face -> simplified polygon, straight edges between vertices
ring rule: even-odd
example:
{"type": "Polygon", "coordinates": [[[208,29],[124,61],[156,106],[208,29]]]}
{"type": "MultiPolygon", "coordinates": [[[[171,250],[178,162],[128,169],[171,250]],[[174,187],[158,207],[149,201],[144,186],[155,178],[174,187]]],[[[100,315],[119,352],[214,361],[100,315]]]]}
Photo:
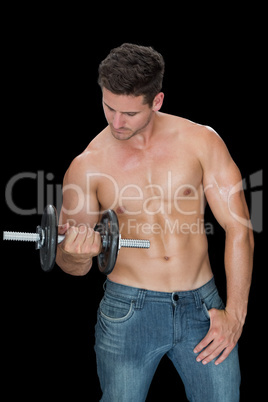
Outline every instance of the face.
{"type": "Polygon", "coordinates": [[[103,106],[106,119],[110,127],[112,136],[119,140],[127,140],[136,135],[143,132],[150,125],[154,111],[159,110],[161,106],[157,110],[156,101],[151,108],[148,104],[143,103],[145,97],[141,96],[116,95],[104,88],[103,89],[103,106]]]}

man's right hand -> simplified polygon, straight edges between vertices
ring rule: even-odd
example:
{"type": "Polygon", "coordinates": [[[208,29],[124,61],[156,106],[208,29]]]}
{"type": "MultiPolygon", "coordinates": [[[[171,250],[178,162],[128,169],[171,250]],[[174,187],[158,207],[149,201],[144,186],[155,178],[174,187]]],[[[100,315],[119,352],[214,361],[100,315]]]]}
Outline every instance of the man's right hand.
{"type": "Polygon", "coordinates": [[[102,246],[101,237],[99,232],[96,232],[91,228],[86,225],[80,225],[77,227],[71,225],[71,228],[68,223],[63,225],[59,226],[58,231],[59,234],[65,234],[65,238],[63,242],[58,245],[57,257],[56,261],[63,271],[73,275],[85,275],[90,269],[92,265],[92,258],[96,256],[101,252],[102,246]]]}

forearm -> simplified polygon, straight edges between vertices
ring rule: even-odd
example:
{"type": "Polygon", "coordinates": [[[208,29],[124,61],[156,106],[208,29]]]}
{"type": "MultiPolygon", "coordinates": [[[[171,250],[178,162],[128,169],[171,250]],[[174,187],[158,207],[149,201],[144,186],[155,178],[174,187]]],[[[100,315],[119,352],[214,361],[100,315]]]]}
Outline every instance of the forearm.
{"type": "Polygon", "coordinates": [[[92,258],[89,258],[89,256],[84,254],[77,254],[75,255],[65,251],[64,249],[59,246],[58,245],[57,252],[56,263],[63,271],[71,275],[78,276],[82,276],[87,274],[91,268],[92,266],[92,258]]]}
{"type": "Polygon", "coordinates": [[[227,296],[226,311],[233,315],[243,324],[246,318],[248,301],[249,294],[252,276],[254,243],[252,230],[246,227],[240,228],[233,227],[226,231],[225,258],[225,267],[227,283],[227,296]]]}

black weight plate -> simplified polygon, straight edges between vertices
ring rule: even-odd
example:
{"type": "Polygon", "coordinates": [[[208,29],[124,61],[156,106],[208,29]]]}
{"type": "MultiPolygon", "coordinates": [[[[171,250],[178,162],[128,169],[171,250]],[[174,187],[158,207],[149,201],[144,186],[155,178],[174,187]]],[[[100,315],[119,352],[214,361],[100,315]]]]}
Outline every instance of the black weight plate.
{"type": "Polygon", "coordinates": [[[47,272],[52,270],[54,266],[56,257],[57,247],[58,228],[57,225],[57,214],[56,209],[53,205],[48,205],[45,209],[42,218],[41,223],[41,227],[45,234],[44,243],[40,249],[40,262],[42,270],[47,272]]]}
{"type": "Polygon", "coordinates": [[[116,214],[113,210],[107,210],[103,215],[101,221],[97,226],[95,230],[100,232],[102,239],[102,249],[101,253],[97,256],[97,260],[99,269],[103,274],[108,275],[112,272],[116,262],[118,252],[119,236],[119,227],[118,220],[116,214]]]}

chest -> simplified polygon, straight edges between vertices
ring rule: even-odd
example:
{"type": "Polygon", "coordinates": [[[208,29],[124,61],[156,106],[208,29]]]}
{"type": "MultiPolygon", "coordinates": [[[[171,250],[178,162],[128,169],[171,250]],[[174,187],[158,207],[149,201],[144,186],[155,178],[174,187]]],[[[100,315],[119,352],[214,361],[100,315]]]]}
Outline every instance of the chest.
{"type": "Polygon", "coordinates": [[[137,215],[143,213],[151,215],[158,213],[172,213],[174,208],[178,210],[181,208],[185,210],[194,208],[193,203],[200,201],[200,190],[202,182],[202,170],[199,162],[195,156],[189,150],[185,149],[181,150],[163,146],[148,152],[114,152],[105,161],[102,165],[103,169],[100,176],[97,195],[99,201],[103,209],[113,209],[120,213],[125,213],[131,215],[137,215]]]}

